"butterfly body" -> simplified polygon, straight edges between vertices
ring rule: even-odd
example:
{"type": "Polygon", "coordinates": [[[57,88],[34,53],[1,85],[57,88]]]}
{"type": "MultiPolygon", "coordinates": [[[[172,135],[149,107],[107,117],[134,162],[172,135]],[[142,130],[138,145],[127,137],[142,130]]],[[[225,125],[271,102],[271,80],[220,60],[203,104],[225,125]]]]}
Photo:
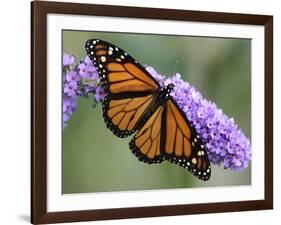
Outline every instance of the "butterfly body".
{"type": "MultiPolygon", "coordinates": [[[[157,109],[160,106],[165,106],[167,100],[170,96],[171,91],[173,90],[174,86],[173,84],[168,84],[168,85],[158,89],[160,90],[153,95],[154,97],[152,104],[151,103],[143,117],[143,121],[146,122],[157,109]]],[[[142,122],[139,127],[140,127],[144,124],[142,122]]]]}
{"type": "Polygon", "coordinates": [[[102,104],[103,108],[103,116],[107,127],[117,136],[123,138],[136,133],[129,144],[131,151],[139,160],[149,164],[156,163],[161,163],[164,159],[184,168],[200,179],[205,180],[209,179],[211,172],[210,165],[204,145],[200,137],[191,123],[170,95],[174,87],[172,83],[163,87],[137,62],[127,53],[118,47],[105,41],[96,39],[87,40],[85,47],[88,55],[94,64],[100,76],[102,88],[105,92],[105,98],[102,104]]]}
{"type": "Polygon", "coordinates": [[[171,83],[169,84],[168,85],[163,87],[160,89],[159,100],[162,101],[164,100],[165,102],[170,96],[170,94],[174,87],[174,84],[171,83]]]}

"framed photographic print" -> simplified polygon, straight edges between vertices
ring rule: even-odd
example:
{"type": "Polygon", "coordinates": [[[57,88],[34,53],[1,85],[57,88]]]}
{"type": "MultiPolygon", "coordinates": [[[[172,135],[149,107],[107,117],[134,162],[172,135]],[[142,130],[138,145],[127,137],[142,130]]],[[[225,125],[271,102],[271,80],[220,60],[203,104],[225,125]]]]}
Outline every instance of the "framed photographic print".
{"type": "Polygon", "coordinates": [[[176,215],[269,209],[273,208],[273,28],[273,16],[162,9],[35,1],[31,3],[32,15],[32,52],[31,97],[32,101],[31,196],[31,222],[35,224],[176,215]]]}

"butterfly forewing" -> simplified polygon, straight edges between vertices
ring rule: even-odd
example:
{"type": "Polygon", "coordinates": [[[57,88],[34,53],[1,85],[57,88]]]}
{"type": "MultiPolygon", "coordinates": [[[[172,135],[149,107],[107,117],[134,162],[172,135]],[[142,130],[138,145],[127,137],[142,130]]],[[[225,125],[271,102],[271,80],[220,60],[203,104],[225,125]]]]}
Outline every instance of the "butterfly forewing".
{"type": "Polygon", "coordinates": [[[138,63],[128,54],[121,49],[107,42],[101,40],[93,39],[87,41],[85,46],[89,57],[94,64],[98,72],[101,79],[102,87],[106,94],[103,103],[103,112],[106,125],[114,134],[120,137],[126,137],[136,131],[137,127],[140,123],[142,118],[153,99],[153,94],[158,90],[159,85],[155,79],[138,63]]]}
{"type": "Polygon", "coordinates": [[[103,88],[110,94],[133,93],[149,93],[156,92],[159,87],[158,82],[134,59],[127,53],[121,49],[107,42],[101,40],[94,39],[87,41],[86,46],[87,53],[89,57],[96,67],[99,74],[101,78],[103,88]]]}

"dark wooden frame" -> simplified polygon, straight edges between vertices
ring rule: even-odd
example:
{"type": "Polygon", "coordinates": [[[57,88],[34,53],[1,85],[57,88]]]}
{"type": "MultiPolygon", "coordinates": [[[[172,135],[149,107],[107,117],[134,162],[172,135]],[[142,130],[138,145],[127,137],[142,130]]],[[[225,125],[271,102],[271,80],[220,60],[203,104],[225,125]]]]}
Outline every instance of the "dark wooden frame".
{"type": "Polygon", "coordinates": [[[180,215],[252,210],[273,209],[273,16],[209,12],[164,9],[128,7],[84,4],[35,1],[31,3],[31,223],[36,224],[67,222],[98,220],[163,216],[180,215]],[[195,204],[161,206],[107,209],[76,211],[54,212],[49,213],[46,209],[47,192],[46,187],[46,148],[46,114],[47,110],[46,105],[46,70],[47,48],[46,43],[47,39],[46,20],[48,13],[107,16],[169,20],[211,22],[235,24],[242,24],[259,25],[264,26],[265,30],[265,121],[265,144],[264,148],[265,154],[265,182],[264,186],[265,190],[265,199],[248,201],[195,204]]]}

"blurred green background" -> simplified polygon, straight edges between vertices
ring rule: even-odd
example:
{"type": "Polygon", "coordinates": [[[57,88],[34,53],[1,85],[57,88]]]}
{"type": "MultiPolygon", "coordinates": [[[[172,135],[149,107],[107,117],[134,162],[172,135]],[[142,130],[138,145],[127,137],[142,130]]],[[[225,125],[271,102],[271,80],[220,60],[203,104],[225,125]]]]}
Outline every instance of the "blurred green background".
{"type": "MultiPolygon", "coordinates": [[[[234,118],[236,122],[250,139],[251,133],[251,39],[218,38],[156,35],[98,32],[73,31],[63,30],[63,52],[75,55],[79,61],[86,56],[84,45],[88,39],[95,38],[103,39],[116,45],[125,50],[135,58],[138,62],[152,66],[161,74],[168,76],[177,72],[181,74],[183,79],[189,82],[199,90],[204,97],[216,103],[223,111],[227,115],[234,118]]],[[[93,109],[91,99],[79,98],[78,103],[78,109],[68,122],[68,126],[63,131],[63,194],[70,193],[97,192],[162,189],[217,186],[247,185],[251,184],[251,166],[239,173],[234,172],[212,165],[212,174],[210,180],[206,182],[199,180],[183,169],[168,162],[163,162],[159,165],[149,165],[139,161],[130,151],[128,144],[132,137],[125,139],[116,138],[106,127],[103,120],[100,103],[93,109]]]]}

